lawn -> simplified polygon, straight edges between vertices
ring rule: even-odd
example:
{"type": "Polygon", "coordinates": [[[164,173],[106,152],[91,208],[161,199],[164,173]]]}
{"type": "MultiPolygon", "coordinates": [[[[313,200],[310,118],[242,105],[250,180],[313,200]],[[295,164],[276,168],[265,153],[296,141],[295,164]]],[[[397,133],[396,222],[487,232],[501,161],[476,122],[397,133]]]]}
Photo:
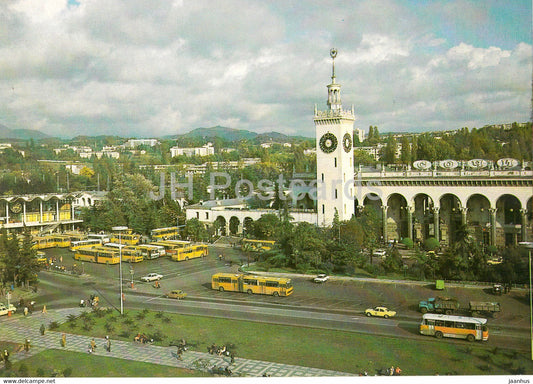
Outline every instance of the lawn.
{"type": "Polygon", "coordinates": [[[17,377],[50,377],[55,376],[90,377],[204,377],[208,376],[206,373],[160,365],[134,361],[110,358],[102,356],[90,355],[83,353],[71,352],[60,350],[47,350],[29,358],[12,364],[11,370],[0,368],[0,377],[16,376],[17,377]]]}
{"type": "MultiPolygon", "coordinates": [[[[210,344],[227,345],[239,357],[349,372],[357,374],[365,370],[371,374],[382,368],[399,365],[406,375],[456,374],[461,375],[489,375],[533,373],[533,364],[525,354],[501,348],[488,349],[480,343],[470,343],[460,340],[438,340],[421,336],[414,339],[401,339],[348,332],[327,330],[205,317],[190,316],[148,311],[128,311],[122,317],[115,311],[101,311],[84,313],[79,317],[71,317],[69,321],[57,326],[56,330],[98,337],[108,335],[112,338],[131,341],[138,332],[145,333],[159,345],[167,346],[184,337],[194,350],[205,352],[210,344]]],[[[131,376],[123,372],[119,370],[122,376],[131,376]]]]}

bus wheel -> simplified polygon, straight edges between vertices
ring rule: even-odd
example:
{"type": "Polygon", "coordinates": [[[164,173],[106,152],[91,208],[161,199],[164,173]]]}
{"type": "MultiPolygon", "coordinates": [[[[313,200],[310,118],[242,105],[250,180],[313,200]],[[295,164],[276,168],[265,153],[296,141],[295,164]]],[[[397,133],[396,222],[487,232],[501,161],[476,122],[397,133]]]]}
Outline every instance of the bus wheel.
{"type": "Polygon", "coordinates": [[[253,292],[250,288],[249,290],[248,288],[247,293],[251,295],[253,292]]]}
{"type": "Polygon", "coordinates": [[[468,340],[466,341],[473,342],[475,339],[474,335],[470,334],[468,334],[466,339],[468,340]]]}
{"type": "Polygon", "coordinates": [[[224,287],[220,286],[219,289],[220,292],[223,292],[224,291],[224,287]]]}
{"type": "Polygon", "coordinates": [[[280,294],[276,291],[274,291],[273,294],[273,296],[278,297],[279,295],[280,294]]]}
{"type": "Polygon", "coordinates": [[[443,336],[442,332],[438,331],[435,333],[435,337],[438,339],[441,339],[443,336]]]}

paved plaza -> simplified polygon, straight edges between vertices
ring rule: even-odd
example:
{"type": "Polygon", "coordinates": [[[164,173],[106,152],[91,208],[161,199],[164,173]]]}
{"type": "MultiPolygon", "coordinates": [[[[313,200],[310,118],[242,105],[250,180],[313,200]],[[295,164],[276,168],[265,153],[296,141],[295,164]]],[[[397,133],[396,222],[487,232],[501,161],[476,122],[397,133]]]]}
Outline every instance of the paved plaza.
{"type": "MultiPolygon", "coordinates": [[[[176,347],[165,347],[141,344],[119,340],[111,340],[112,347],[109,353],[105,347],[106,340],[102,338],[95,338],[97,347],[94,353],[96,355],[125,359],[208,372],[214,367],[229,368],[236,375],[252,377],[267,375],[274,377],[310,377],[333,376],[354,376],[350,373],[247,359],[236,357],[232,365],[229,357],[223,357],[195,351],[188,350],[182,354],[182,360],[178,360],[172,353],[176,351],[176,347]]],[[[69,315],[78,315],[85,309],[79,308],[71,308],[67,309],[50,310],[46,313],[34,313],[25,317],[18,314],[11,317],[4,316],[0,321],[0,340],[21,344],[28,338],[32,345],[28,352],[20,351],[11,353],[9,361],[16,362],[37,354],[46,349],[62,349],[75,352],[89,353],[88,348],[92,337],[66,333],[66,348],[61,346],[61,332],[49,331],[48,327],[51,322],[63,323],[69,315]],[[43,323],[47,330],[42,336],[39,329],[43,323]]]]}

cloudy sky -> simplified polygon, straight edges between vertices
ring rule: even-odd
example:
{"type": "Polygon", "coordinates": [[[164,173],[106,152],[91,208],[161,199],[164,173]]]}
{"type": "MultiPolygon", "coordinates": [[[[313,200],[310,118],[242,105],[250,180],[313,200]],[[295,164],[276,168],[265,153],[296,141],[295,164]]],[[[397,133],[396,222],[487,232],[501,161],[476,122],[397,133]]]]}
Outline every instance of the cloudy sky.
{"type": "Polygon", "coordinates": [[[531,0],[354,0],[350,1],[294,0],[20,0],[0,0],[0,123],[14,129],[21,128],[34,129],[56,136],[115,134],[125,137],[154,137],[185,132],[198,127],[223,126],[260,132],[273,131],[314,137],[313,109],[326,109],[327,84],[331,82],[330,48],[336,47],[339,53],[335,62],[337,82],[341,84],[343,107],[354,105],[357,117],[355,127],[365,129],[374,124],[381,131],[424,131],[479,127],[485,124],[528,121],[530,116],[532,64],[531,19],[531,0]]]}

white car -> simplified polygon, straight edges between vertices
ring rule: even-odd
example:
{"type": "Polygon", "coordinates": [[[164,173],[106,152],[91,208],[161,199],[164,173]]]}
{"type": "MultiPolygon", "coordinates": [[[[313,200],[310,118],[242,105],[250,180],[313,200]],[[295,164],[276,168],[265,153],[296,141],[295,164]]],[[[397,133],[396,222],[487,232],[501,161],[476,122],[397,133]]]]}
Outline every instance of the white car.
{"type": "Polygon", "coordinates": [[[329,276],[325,274],[319,274],[312,280],[316,283],[323,283],[329,280],[329,276]]]}
{"type": "Polygon", "coordinates": [[[383,258],[387,257],[386,256],[386,251],[383,249],[376,249],[375,251],[374,249],[373,256],[377,256],[383,258]]]}
{"type": "Polygon", "coordinates": [[[14,305],[10,304],[8,309],[3,303],[0,303],[0,316],[5,315],[7,315],[10,310],[12,313],[16,312],[16,308],[14,305]]]}
{"type": "Polygon", "coordinates": [[[161,274],[153,273],[149,273],[148,275],[141,277],[141,281],[148,282],[161,280],[163,276],[161,274]]]}

